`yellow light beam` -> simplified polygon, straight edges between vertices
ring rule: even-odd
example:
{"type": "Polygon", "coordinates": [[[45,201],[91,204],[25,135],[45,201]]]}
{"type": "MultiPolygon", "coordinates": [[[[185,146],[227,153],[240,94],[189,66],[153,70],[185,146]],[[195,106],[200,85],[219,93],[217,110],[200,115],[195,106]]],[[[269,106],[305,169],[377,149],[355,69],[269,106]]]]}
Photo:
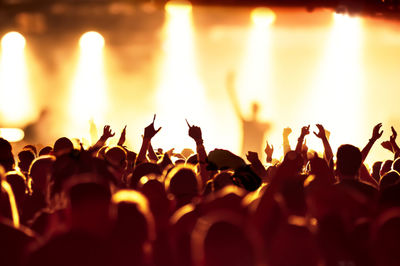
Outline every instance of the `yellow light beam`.
{"type": "Polygon", "coordinates": [[[188,129],[184,119],[187,118],[190,122],[203,127],[207,125],[207,118],[205,104],[204,88],[199,80],[196,72],[192,18],[192,7],[190,3],[186,1],[170,1],[165,5],[166,15],[166,21],[164,31],[165,37],[163,46],[164,50],[164,56],[161,69],[161,78],[157,96],[158,104],[158,113],[157,120],[161,121],[163,127],[162,132],[156,141],[166,145],[173,143],[174,147],[178,149],[194,145],[187,135],[188,129]]]}
{"type": "Polygon", "coordinates": [[[270,49],[271,43],[271,26],[276,19],[276,15],[271,9],[264,7],[260,7],[253,10],[251,14],[252,25],[250,30],[247,48],[243,63],[238,76],[238,94],[241,101],[242,110],[251,111],[250,107],[253,102],[257,102],[263,106],[268,106],[268,116],[272,116],[272,111],[274,108],[272,98],[270,94],[272,85],[271,78],[271,53],[270,49]]]}
{"type": "MultiPolygon", "coordinates": [[[[308,108],[313,111],[308,116],[317,123],[323,123],[328,130],[334,130],[336,133],[331,135],[331,145],[335,150],[341,143],[353,143],[357,145],[360,127],[361,126],[363,93],[362,52],[362,22],[361,18],[340,14],[333,14],[333,25],[324,58],[319,73],[316,74],[317,80],[315,87],[310,98],[312,108],[308,108]]],[[[310,137],[310,145],[312,141],[310,137]]]]}
{"type": "Polygon", "coordinates": [[[26,42],[24,37],[19,32],[9,32],[2,37],[1,44],[0,75],[0,96],[2,100],[2,104],[0,106],[1,118],[3,122],[14,125],[19,124],[24,121],[29,114],[30,110],[29,93],[27,77],[27,72],[25,52],[25,46],[26,42]]]}
{"type": "Polygon", "coordinates": [[[72,97],[70,103],[70,112],[73,123],[75,123],[74,134],[87,133],[88,131],[89,119],[93,119],[98,123],[102,123],[106,105],[106,81],[104,67],[104,47],[105,41],[102,35],[97,32],[89,31],[82,35],[79,42],[80,50],[76,74],[72,86],[72,97]]]}

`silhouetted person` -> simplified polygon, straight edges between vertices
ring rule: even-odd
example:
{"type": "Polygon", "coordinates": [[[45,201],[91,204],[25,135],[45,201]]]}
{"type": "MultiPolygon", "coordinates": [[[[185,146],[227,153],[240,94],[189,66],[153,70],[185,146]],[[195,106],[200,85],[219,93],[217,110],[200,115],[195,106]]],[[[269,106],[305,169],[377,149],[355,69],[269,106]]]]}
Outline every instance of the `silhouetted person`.
{"type": "Polygon", "coordinates": [[[259,154],[263,153],[264,136],[267,133],[271,126],[270,123],[266,122],[259,121],[259,111],[260,107],[258,103],[254,102],[252,104],[251,111],[252,111],[250,119],[246,119],[243,115],[240,109],[239,102],[236,95],[235,90],[234,81],[235,83],[235,73],[229,73],[227,79],[227,88],[230,95],[233,106],[236,114],[241,121],[243,138],[242,136],[241,155],[243,156],[249,151],[253,151],[259,154]]]}

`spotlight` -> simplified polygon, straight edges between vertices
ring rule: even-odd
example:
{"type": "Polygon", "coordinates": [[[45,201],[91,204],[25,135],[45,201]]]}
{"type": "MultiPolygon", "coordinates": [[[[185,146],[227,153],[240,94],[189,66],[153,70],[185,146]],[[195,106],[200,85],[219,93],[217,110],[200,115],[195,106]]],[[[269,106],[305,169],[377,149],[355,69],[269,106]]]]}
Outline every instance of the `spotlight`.
{"type": "Polygon", "coordinates": [[[275,21],[276,17],[275,13],[269,8],[263,7],[259,7],[255,9],[254,9],[251,14],[251,17],[254,24],[262,26],[268,26],[270,25],[275,21]]]}
{"type": "Polygon", "coordinates": [[[4,35],[1,42],[2,48],[2,49],[7,50],[21,50],[25,47],[25,43],[26,43],[25,39],[20,33],[13,31],[14,32],[10,32],[4,35]]]}
{"type": "Polygon", "coordinates": [[[103,36],[97,32],[93,31],[89,31],[89,32],[84,33],[80,39],[80,47],[85,50],[94,49],[99,50],[103,48],[105,42],[103,36]]]}
{"type": "Polygon", "coordinates": [[[180,14],[185,13],[183,14],[188,14],[191,12],[192,8],[192,6],[190,2],[188,1],[168,1],[165,6],[165,10],[170,14],[180,14]]]}

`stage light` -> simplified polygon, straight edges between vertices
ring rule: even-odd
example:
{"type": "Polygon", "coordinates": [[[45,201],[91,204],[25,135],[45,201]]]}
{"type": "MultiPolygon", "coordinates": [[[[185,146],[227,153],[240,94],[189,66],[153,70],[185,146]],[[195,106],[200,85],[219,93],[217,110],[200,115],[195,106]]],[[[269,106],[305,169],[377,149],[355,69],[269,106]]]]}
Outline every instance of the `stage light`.
{"type": "Polygon", "coordinates": [[[9,32],[2,37],[1,44],[0,75],[0,96],[2,100],[2,104],[0,106],[0,111],[2,115],[2,122],[7,124],[18,125],[24,122],[29,115],[31,105],[29,100],[30,98],[27,77],[27,71],[25,49],[25,39],[19,32],[9,32]]]}
{"type": "Polygon", "coordinates": [[[261,26],[268,26],[272,24],[275,21],[276,17],[275,13],[270,9],[265,7],[260,7],[255,9],[254,9],[251,14],[251,17],[254,24],[261,26]]]}
{"type": "Polygon", "coordinates": [[[105,42],[103,36],[97,32],[91,31],[89,31],[82,35],[80,39],[80,46],[83,50],[88,51],[93,50],[91,49],[100,50],[104,47],[104,45],[105,42]]]}
{"type": "MultiPolygon", "coordinates": [[[[343,14],[333,14],[333,25],[325,54],[326,54],[316,75],[316,84],[310,98],[312,102],[308,104],[312,113],[307,116],[317,123],[323,123],[328,130],[339,129],[331,137],[330,143],[335,150],[340,143],[352,143],[358,145],[359,137],[358,131],[362,121],[363,84],[362,53],[362,22],[361,18],[353,17],[343,14]]],[[[313,145],[311,139],[310,137],[310,145],[313,145]]],[[[319,150],[322,150],[321,145],[319,150]]]]}
{"type": "Polygon", "coordinates": [[[98,123],[102,123],[106,105],[106,83],[104,67],[104,55],[103,51],[105,41],[102,35],[94,31],[90,31],[82,35],[79,42],[80,50],[76,74],[72,86],[72,98],[70,104],[70,110],[72,121],[75,126],[74,130],[76,135],[77,134],[81,133],[86,136],[87,128],[90,119],[94,119],[98,123]]]}
{"type": "Polygon", "coordinates": [[[25,43],[26,43],[25,39],[20,33],[16,32],[9,32],[3,36],[1,43],[2,47],[2,49],[11,50],[20,51],[25,48],[25,43]]]}
{"type": "Polygon", "coordinates": [[[170,1],[165,5],[166,15],[166,21],[164,31],[164,58],[162,58],[160,84],[157,92],[158,105],[157,120],[162,121],[163,133],[154,140],[161,142],[164,146],[173,144],[175,149],[179,149],[193,146],[193,142],[187,136],[188,127],[185,122],[185,117],[192,123],[205,127],[207,119],[205,104],[204,88],[199,80],[196,72],[192,17],[192,8],[190,2],[176,1],[170,1]]]}
{"type": "Polygon", "coordinates": [[[190,2],[188,1],[168,1],[165,6],[165,10],[166,10],[168,14],[181,16],[182,15],[188,15],[190,14],[192,10],[192,6],[190,2]]]}
{"type": "Polygon", "coordinates": [[[18,142],[24,139],[24,131],[18,128],[0,128],[0,136],[10,142],[18,142]]]}
{"type": "Polygon", "coordinates": [[[242,112],[250,114],[252,102],[256,102],[262,106],[268,106],[269,113],[263,113],[264,116],[268,116],[271,118],[274,107],[271,95],[272,87],[274,86],[271,80],[271,67],[272,63],[271,52],[271,27],[276,15],[269,8],[257,8],[252,11],[251,16],[252,22],[249,34],[245,56],[238,74],[237,94],[241,100],[241,106],[242,112]]]}

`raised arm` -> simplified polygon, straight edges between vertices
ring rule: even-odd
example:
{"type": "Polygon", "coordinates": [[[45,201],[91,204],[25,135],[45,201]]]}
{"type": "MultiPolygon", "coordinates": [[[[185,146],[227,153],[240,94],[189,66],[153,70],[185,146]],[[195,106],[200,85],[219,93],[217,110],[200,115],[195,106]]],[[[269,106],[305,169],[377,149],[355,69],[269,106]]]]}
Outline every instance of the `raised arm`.
{"type": "Polygon", "coordinates": [[[247,159],[251,164],[251,167],[254,172],[262,179],[265,180],[268,175],[268,173],[265,168],[262,164],[258,157],[258,153],[256,152],[248,151],[248,154],[246,155],[247,159]]]}
{"type": "Polygon", "coordinates": [[[333,157],[333,154],[332,149],[328,140],[328,138],[326,135],[326,131],[322,125],[318,124],[316,124],[316,125],[318,129],[318,133],[316,132],[314,132],[315,135],[319,138],[320,138],[323,144],[324,148],[324,155],[326,162],[327,160],[328,165],[329,163],[333,157]]]}
{"type": "Polygon", "coordinates": [[[236,93],[235,83],[236,79],[236,76],[234,72],[229,72],[227,76],[226,85],[228,93],[234,108],[236,115],[242,120],[244,120],[244,118],[241,112],[239,104],[236,93]]]}
{"type": "Polygon", "coordinates": [[[395,159],[399,157],[400,155],[400,149],[396,142],[397,134],[397,133],[392,125],[391,130],[392,130],[392,134],[390,138],[390,142],[392,146],[395,157],[395,159]]]}
{"type": "Polygon", "coordinates": [[[154,123],[156,116],[155,114],[152,123],[145,128],[144,133],[142,144],[141,148],[136,160],[136,163],[145,162],[147,161],[146,154],[149,148],[150,143],[152,138],[161,130],[161,127],[156,130],[155,131],[154,124],[154,123]]]}
{"type": "Polygon", "coordinates": [[[305,136],[309,134],[309,131],[310,125],[302,127],[301,133],[296,146],[296,150],[295,151],[299,154],[303,153],[302,152],[303,143],[305,136]]]}
{"type": "Polygon", "coordinates": [[[268,141],[266,141],[266,147],[264,151],[266,155],[266,161],[267,163],[271,163],[273,158],[272,157],[274,150],[273,145],[269,145],[268,141]]]}
{"type": "Polygon", "coordinates": [[[288,128],[284,128],[283,133],[283,147],[284,157],[291,149],[290,145],[289,140],[288,138],[292,131],[291,128],[287,127],[288,128]]]}
{"type": "Polygon", "coordinates": [[[190,125],[186,119],[186,121],[189,128],[188,133],[188,135],[195,141],[196,145],[196,148],[199,166],[201,179],[202,179],[203,185],[205,185],[209,178],[207,168],[206,170],[207,162],[207,156],[203,143],[202,132],[200,127],[194,126],[195,125],[191,126],[190,125]]]}
{"type": "Polygon", "coordinates": [[[382,136],[383,132],[383,130],[381,130],[382,124],[383,123],[378,123],[373,129],[372,137],[369,140],[366,146],[362,149],[361,154],[362,152],[362,160],[364,163],[364,161],[369,153],[374,143],[382,136]]]}
{"type": "Polygon", "coordinates": [[[106,142],[109,138],[114,136],[116,134],[112,132],[110,127],[109,125],[105,125],[103,129],[103,133],[99,140],[91,147],[90,147],[88,151],[91,152],[96,152],[102,147],[106,144],[106,142]]]}

